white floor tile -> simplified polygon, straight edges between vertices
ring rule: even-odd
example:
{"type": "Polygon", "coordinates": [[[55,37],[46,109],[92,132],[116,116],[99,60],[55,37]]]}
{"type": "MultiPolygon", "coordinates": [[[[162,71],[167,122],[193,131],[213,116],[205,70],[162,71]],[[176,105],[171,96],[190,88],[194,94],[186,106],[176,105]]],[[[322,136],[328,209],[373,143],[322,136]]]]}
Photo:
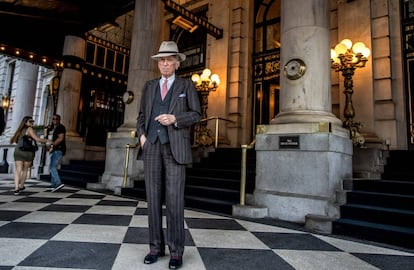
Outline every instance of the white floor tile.
{"type": "Polygon", "coordinates": [[[19,202],[8,202],[10,203],[0,204],[0,210],[4,210],[23,211],[35,211],[40,209],[44,207],[50,205],[47,203],[37,203],[19,202]]]}
{"type": "Polygon", "coordinates": [[[52,238],[52,240],[72,241],[85,242],[110,243],[121,243],[124,237],[128,227],[120,226],[96,225],[74,224],[70,224],[52,238]]]}
{"type": "Polygon", "coordinates": [[[98,199],[91,199],[73,198],[64,198],[61,200],[59,200],[58,204],[76,205],[85,205],[89,206],[97,204],[97,203],[101,201],[98,199]]]}
{"type": "Polygon", "coordinates": [[[115,206],[99,205],[95,205],[86,211],[86,213],[91,214],[99,214],[118,215],[133,215],[136,209],[135,207],[121,206],[115,206]]]}
{"type": "Polygon", "coordinates": [[[392,249],[366,244],[355,242],[345,240],[326,236],[318,235],[313,235],[332,245],[346,252],[353,253],[363,253],[391,255],[413,256],[414,257],[413,253],[404,252],[392,249]]]}
{"type": "Polygon", "coordinates": [[[41,223],[62,224],[70,224],[80,216],[84,213],[67,212],[63,212],[41,211],[35,211],[20,218],[15,221],[20,222],[28,222],[41,223]]]}
{"type": "Polygon", "coordinates": [[[237,222],[243,226],[243,227],[252,232],[266,232],[285,233],[305,233],[300,231],[288,229],[280,227],[267,225],[263,224],[246,221],[240,220],[236,220],[237,222]]]}
{"type": "Polygon", "coordinates": [[[23,260],[41,246],[48,241],[47,240],[29,239],[5,238],[0,238],[0,259],[1,265],[8,265],[13,266],[17,264],[23,260]]]}
{"type": "Polygon", "coordinates": [[[270,249],[265,244],[258,239],[251,233],[247,231],[223,230],[190,229],[191,234],[194,241],[197,247],[225,248],[253,249],[270,249]]]}
{"type": "Polygon", "coordinates": [[[339,252],[313,251],[284,250],[274,250],[274,252],[284,259],[287,262],[297,270],[348,270],[352,269],[359,270],[379,270],[379,269],[347,253],[339,252]]]}
{"type": "Polygon", "coordinates": [[[209,219],[207,218],[214,219],[230,219],[230,218],[218,215],[211,214],[202,212],[199,212],[191,210],[185,210],[184,213],[185,217],[188,218],[204,218],[209,219]]]}
{"type": "Polygon", "coordinates": [[[21,198],[20,196],[10,195],[1,195],[0,198],[0,202],[11,202],[17,200],[21,198]]]}

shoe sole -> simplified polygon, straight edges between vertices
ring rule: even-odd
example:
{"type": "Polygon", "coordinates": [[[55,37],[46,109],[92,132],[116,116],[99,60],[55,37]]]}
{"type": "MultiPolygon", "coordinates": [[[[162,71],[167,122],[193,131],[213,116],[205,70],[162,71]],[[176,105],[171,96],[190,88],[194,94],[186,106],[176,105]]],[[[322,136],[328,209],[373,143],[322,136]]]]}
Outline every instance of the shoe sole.
{"type": "Polygon", "coordinates": [[[64,186],[64,184],[62,184],[52,190],[51,192],[55,192],[63,188],[64,186]]]}

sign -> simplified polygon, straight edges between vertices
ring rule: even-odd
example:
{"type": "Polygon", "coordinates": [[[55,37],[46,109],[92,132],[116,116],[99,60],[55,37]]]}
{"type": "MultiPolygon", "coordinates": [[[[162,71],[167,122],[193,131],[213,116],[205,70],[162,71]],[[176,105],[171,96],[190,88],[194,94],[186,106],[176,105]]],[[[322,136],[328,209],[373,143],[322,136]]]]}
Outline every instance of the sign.
{"type": "Polygon", "coordinates": [[[300,136],[280,136],[279,139],[279,149],[298,149],[300,148],[299,137],[300,136]]]}
{"type": "Polygon", "coordinates": [[[206,31],[217,39],[219,39],[223,37],[223,29],[217,27],[210,23],[205,19],[196,15],[182,6],[173,1],[169,0],[161,0],[164,2],[165,6],[166,9],[175,14],[178,14],[182,16],[182,17],[196,25],[200,26],[206,29],[206,31]]]}

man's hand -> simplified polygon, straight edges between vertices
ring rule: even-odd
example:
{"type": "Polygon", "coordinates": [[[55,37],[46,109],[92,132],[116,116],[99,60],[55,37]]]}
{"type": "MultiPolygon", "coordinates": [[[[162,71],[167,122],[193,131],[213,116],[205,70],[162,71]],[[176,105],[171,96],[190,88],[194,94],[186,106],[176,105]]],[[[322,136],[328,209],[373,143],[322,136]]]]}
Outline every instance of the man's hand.
{"type": "Polygon", "coordinates": [[[140,139],[140,143],[141,149],[145,143],[147,139],[145,135],[143,135],[145,134],[141,135],[140,139]]]}
{"type": "Polygon", "coordinates": [[[175,115],[169,114],[162,114],[158,116],[154,119],[157,121],[162,125],[166,126],[174,124],[176,122],[176,118],[175,115]]]}

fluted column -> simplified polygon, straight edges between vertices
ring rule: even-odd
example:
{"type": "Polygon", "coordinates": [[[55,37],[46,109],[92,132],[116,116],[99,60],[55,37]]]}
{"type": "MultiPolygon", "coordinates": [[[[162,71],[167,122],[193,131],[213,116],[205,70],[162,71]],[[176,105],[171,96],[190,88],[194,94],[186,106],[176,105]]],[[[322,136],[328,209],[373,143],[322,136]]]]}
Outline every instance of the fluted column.
{"type": "Polygon", "coordinates": [[[77,125],[78,111],[80,97],[80,93],[82,81],[82,68],[85,58],[86,41],[83,38],[75,36],[66,36],[63,49],[64,67],[61,77],[60,82],[58,98],[57,113],[61,115],[62,123],[66,126],[67,132],[67,136],[74,137],[80,137],[76,130],[77,125]]]}

